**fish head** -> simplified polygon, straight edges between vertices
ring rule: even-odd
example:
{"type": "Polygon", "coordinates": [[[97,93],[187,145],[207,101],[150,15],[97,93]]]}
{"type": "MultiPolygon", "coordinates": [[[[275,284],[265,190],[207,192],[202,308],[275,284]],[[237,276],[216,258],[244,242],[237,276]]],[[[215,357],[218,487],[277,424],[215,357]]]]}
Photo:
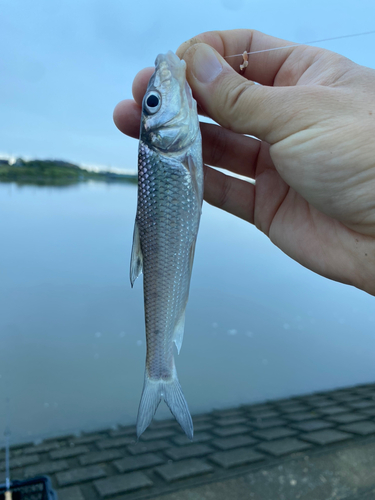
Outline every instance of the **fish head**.
{"type": "Polygon", "coordinates": [[[141,138],[147,144],[163,153],[178,152],[188,147],[194,142],[199,130],[199,125],[196,102],[192,96],[191,90],[186,80],[186,63],[172,52],[167,53],[158,55],[155,62],[155,72],[151,77],[142,103],[141,138]]]}

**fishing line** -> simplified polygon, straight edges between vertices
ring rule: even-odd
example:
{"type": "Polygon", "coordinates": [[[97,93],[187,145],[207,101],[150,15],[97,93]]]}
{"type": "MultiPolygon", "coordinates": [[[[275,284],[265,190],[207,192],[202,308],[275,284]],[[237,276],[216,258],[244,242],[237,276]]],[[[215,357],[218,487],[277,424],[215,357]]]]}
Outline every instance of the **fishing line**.
{"type": "MultiPolygon", "coordinates": [[[[335,40],[354,37],[363,36],[373,34],[375,34],[375,30],[371,31],[339,36],[327,38],[318,40],[303,42],[298,43],[298,42],[293,43],[285,46],[267,49],[251,52],[247,52],[248,55],[278,50],[294,47],[301,45],[306,45],[318,43],[335,40]]],[[[243,56],[243,53],[239,54],[232,55],[224,57],[225,59],[239,56],[243,56]]]]}
{"type": "Polygon", "coordinates": [[[12,500],[12,494],[10,490],[11,485],[10,476],[10,439],[11,435],[10,424],[10,398],[6,398],[5,421],[6,419],[5,426],[4,434],[5,440],[5,469],[6,483],[5,500],[12,500]]]}

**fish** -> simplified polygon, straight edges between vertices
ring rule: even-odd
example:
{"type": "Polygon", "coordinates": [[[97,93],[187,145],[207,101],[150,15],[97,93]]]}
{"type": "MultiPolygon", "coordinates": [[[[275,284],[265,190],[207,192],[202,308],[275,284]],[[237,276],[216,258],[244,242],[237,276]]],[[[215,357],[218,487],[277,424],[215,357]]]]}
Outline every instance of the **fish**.
{"type": "Polygon", "coordinates": [[[202,143],[196,103],[186,79],[186,63],[170,51],[166,54],[158,54],[155,63],[155,71],[149,81],[142,105],[138,161],[138,196],[130,270],[130,279],[132,288],[137,277],[143,272],[144,306],[147,347],[143,390],[138,411],[136,428],[138,439],[151,422],[162,398],[189,439],[193,440],[193,424],[189,409],[177,376],[174,357],[174,344],[179,355],[182,344],[185,321],[185,311],[188,299],[195,249],[203,202],[203,174],[202,143]]]}

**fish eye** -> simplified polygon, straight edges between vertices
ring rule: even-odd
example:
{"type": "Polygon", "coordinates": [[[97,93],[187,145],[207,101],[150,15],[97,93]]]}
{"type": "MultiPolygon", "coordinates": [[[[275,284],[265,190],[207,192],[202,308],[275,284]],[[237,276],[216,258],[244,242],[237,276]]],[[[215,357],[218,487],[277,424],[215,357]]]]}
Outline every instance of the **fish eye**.
{"type": "Polygon", "coordinates": [[[155,113],[160,109],[161,103],[161,97],[159,93],[153,91],[149,93],[148,93],[146,97],[145,98],[145,107],[146,111],[150,114],[154,114],[155,113]]]}

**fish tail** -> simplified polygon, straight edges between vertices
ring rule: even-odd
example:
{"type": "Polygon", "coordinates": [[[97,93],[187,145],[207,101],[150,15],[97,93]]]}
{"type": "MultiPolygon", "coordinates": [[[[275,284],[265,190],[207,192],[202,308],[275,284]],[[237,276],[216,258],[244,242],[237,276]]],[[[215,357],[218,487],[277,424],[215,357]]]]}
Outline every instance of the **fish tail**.
{"type": "Polygon", "coordinates": [[[171,380],[154,380],[150,379],[146,372],[143,390],[138,412],[136,429],[138,439],[150,424],[162,398],[163,398],[175,418],[191,441],[193,438],[193,424],[186,400],[183,393],[175,371],[171,380]]]}
{"type": "Polygon", "coordinates": [[[164,400],[172,413],[189,439],[193,440],[193,423],[186,400],[183,394],[181,386],[175,373],[171,381],[163,382],[163,394],[164,400]]]}

